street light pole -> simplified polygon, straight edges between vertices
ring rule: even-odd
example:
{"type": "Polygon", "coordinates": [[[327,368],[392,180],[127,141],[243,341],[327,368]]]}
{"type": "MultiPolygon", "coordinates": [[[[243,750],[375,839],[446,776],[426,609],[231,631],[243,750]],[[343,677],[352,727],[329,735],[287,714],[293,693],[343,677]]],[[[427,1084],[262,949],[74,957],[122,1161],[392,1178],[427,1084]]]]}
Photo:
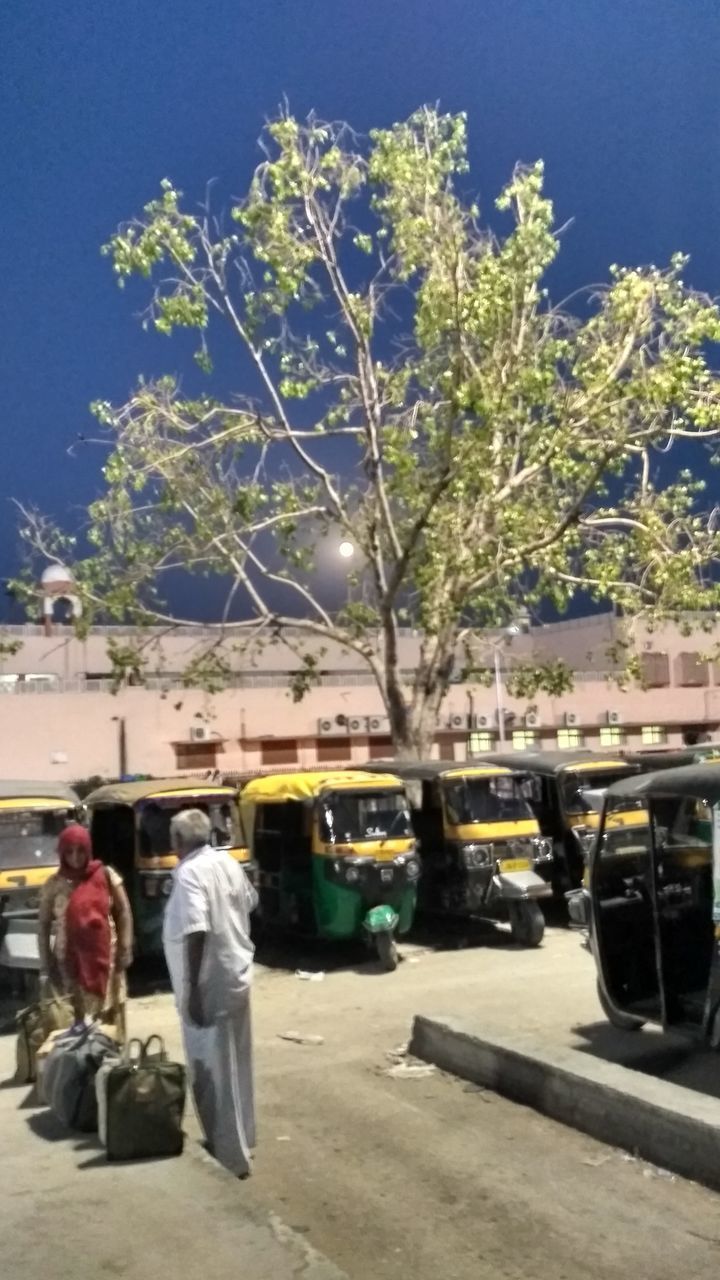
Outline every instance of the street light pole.
{"type": "Polygon", "coordinates": [[[497,717],[499,741],[500,745],[504,746],[506,741],[502,683],[499,648],[495,647],[494,653],[495,689],[496,697],[497,717]]]}

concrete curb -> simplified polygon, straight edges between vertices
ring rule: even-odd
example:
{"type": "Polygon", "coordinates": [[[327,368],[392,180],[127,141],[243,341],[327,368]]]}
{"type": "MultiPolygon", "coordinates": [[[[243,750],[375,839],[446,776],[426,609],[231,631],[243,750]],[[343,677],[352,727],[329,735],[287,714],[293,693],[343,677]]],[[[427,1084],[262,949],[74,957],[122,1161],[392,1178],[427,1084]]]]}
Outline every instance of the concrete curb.
{"type": "Polygon", "coordinates": [[[570,1048],[551,1048],[530,1037],[478,1032],[451,1018],[415,1017],[409,1052],[452,1074],[495,1091],[608,1144],[625,1149],[658,1166],[718,1190],[720,1186],[720,1101],[613,1063],[606,1062],[570,1048]]]}

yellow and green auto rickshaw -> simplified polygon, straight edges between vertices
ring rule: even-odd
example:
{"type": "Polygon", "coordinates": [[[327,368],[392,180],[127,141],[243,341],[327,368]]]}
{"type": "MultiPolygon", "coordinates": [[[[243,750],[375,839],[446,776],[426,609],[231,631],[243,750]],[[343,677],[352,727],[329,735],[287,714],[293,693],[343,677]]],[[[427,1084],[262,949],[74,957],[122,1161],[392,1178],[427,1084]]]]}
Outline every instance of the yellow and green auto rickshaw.
{"type": "Polygon", "coordinates": [[[381,774],[393,769],[405,784],[412,808],[413,827],[418,838],[422,865],[418,908],[431,915],[508,917],[514,939],[525,946],[538,946],[543,939],[545,923],[540,901],[552,892],[538,871],[552,859],[552,842],[543,835],[523,791],[523,779],[504,766],[493,764],[453,764],[428,760],[424,762],[374,762],[363,767],[381,774]]]}
{"type": "Polygon", "coordinates": [[[375,949],[385,969],[395,969],[398,960],[395,937],[407,933],[413,921],[420,868],[406,795],[401,780],[391,775],[381,778],[362,771],[309,771],[266,776],[252,780],[241,791],[242,821],[256,865],[262,924],[331,940],[362,938],[375,949]]]}
{"type": "Polygon", "coordinates": [[[177,863],[177,856],[171,845],[170,824],[173,815],[184,809],[199,808],[208,813],[212,828],[211,839],[215,847],[227,849],[253,879],[254,871],[240,828],[237,788],[185,777],[106,784],[90,793],[85,801],[89,816],[94,854],[113,867],[123,876],[133,910],[137,953],[142,956],[162,953],[162,921],[165,902],[172,889],[172,872],[177,863]]]}
{"type": "Polygon", "coordinates": [[[686,1033],[720,1047],[720,767],[709,763],[667,769],[628,778],[608,789],[598,836],[590,857],[588,900],[591,947],[597,966],[599,995],[604,1012],[614,1026],[637,1031],[646,1021],[686,1033]],[[622,830],[613,824],[613,814],[633,804],[643,806],[644,826],[622,830]]]}
{"type": "MultiPolygon", "coordinates": [[[[552,841],[553,857],[542,872],[550,879],[555,896],[562,898],[582,884],[587,859],[597,834],[604,792],[612,783],[640,772],[641,766],[637,761],[585,750],[491,753],[483,758],[506,766],[523,775],[532,784],[527,794],[543,835],[552,841]]],[[[614,819],[616,825],[641,825],[644,819],[632,805],[626,813],[617,812],[614,819]]]]}
{"type": "Polygon", "coordinates": [[[82,811],[80,800],[70,787],[56,782],[2,781],[0,785],[0,966],[22,970],[30,970],[39,968],[36,922],[40,888],[58,868],[57,839],[65,825],[78,819],[82,811]]]}

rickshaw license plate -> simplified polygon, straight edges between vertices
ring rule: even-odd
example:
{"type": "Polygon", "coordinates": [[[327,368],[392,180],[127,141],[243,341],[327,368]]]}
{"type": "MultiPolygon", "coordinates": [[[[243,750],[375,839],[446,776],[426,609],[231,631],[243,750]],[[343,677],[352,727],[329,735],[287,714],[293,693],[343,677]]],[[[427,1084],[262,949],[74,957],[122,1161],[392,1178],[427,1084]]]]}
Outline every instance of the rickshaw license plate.
{"type": "Polygon", "coordinates": [[[510,873],[528,871],[531,869],[531,863],[529,859],[518,858],[510,859],[500,860],[499,865],[501,872],[506,873],[510,873]]]}
{"type": "Polygon", "coordinates": [[[386,883],[391,883],[394,878],[394,868],[382,868],[380,874],[381,878],[381,882],[386,883]]]}

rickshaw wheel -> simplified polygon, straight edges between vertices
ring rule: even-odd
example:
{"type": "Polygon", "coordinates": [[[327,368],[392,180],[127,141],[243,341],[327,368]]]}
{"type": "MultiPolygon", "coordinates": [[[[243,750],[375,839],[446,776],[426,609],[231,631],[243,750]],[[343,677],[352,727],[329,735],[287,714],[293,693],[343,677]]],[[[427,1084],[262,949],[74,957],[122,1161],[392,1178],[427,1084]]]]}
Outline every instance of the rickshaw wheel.
{"type": "Polygon", "coordinates": [[[610,1004],[599,980],[597,986],[598,999],[607,1020],[612,1026],[619,1030],[634,1032],[640,1031],[645,1024],[643,1020],[630,1014],[624,1014],[615,1010],[610,1004]]]}
{"type": "Polygon", "coordinates": [[[378,957],[383,968],[387,971],[393,971],[398,967],[399,957],[394,936],[391,932],[385,931],[375,934],[375,943],[378,957]]]}
{"type": "Polygon", "coordinates": [[[545,929],[545,919],[541,908],[537,902],[531,901],[522,901],[509,903],[509,917],[512,936],[515,942],[526,947],[538,947],[542,941],[545,929]]]}

